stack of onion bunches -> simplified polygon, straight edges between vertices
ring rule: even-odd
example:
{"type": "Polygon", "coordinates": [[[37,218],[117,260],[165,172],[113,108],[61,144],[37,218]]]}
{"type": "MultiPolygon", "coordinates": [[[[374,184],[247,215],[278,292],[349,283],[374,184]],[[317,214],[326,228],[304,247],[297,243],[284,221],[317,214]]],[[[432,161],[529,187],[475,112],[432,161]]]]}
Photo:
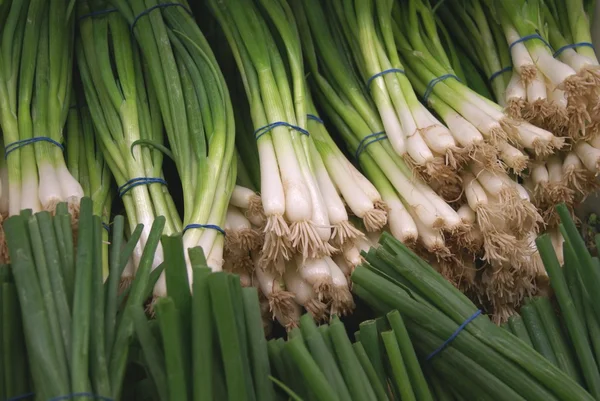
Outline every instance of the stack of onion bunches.
{"type": "MultiPolygon", "coordinates": [[[[165,216],[165,235],[182,233],[185,250],[202,246],[209,268],[239,274],[243,285],[259,287],[266,326],[275,318],[288,328],[296,325],[304,307],[319,321],[354,309],[349,276],[383,232],[388,232],[422,256],[459,289],[477,298],[501,321],[546,278],[534,240],[539,231],[547,230],[559,256],[563,243],[554,206],[563,202],[572,209],[596,188],[600,164],[600,65],[590,42],[587,1],[390,0],[208,0],[202,33],[186,1],[160,4],[149,0],[77,1],[73,8],[67,0],[0,3],[2,69],[0,73],[0,119],[6,156],[0,159],[0,216],[13,215],[25,209],[52,211],[59,202],[69,202],[76,230],[78,200],[85,194],[94,201],[94,213],[103,216],[107,240],[113,198],[121,198],[131,235],[140,223],[145,228],[121,279],[126,286],[135,275],[153,220],[165,216]],[[164,158],[172,159],[177,174],[163,174],[164,158]],[[78,70],[72,85],[72,63],[78,70]]],[[[154,286],[154,298],[167,295],[164,276],[154,286]]],[[[152,264],[155,269],[164,262],[160,244],[152,264]]],[[[188,283],[192,284],[192,266],[187,250],[188,283]]],[[[6,259],[6,245],[0,245],[0,263],[6,259]]]]}

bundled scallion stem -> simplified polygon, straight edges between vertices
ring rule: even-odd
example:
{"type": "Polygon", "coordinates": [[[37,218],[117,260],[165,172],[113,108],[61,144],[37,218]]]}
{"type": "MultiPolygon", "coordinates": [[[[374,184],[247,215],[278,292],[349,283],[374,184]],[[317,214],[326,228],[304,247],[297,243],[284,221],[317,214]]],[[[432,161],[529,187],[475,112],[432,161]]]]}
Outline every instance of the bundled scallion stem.
{"type": "Polygon", "coordinates": [[[67,164],[72,175],[82,186],[85,196],[90,197],[93,203],[93,214],[101,217],[104,230],[102,235],[103,245],[103,278],[108,277],[108,245],[110,230],[110,221],[114,192],[112,185],[112,176],[108,165],[104,160],[103,154],[98,145],[91,115],[85,103],[75,104],[70,108],[66,126],[67,164]]]}

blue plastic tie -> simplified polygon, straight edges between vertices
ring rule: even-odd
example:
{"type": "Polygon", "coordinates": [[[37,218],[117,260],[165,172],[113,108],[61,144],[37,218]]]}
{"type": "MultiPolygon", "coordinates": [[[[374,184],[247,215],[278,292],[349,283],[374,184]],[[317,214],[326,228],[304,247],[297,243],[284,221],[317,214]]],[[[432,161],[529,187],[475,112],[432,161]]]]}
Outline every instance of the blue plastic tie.
{"type": "Polygon", "coordinates": [[[102,222],[102,225],[105,230],[110,233],[110,228],[109,224],[102,222]]]}
{"type": "Polygon", "coordinates": [[[93,18],[116,12],[119,10],[116,8],[112,8],[110,9],[102,10],[93,12],[83,15],[78,18],[78,21],[85,20],[83,19],[89,18],[93,18]]]}
{"type": "Polygon", "coordinates": [[[6,400],[7,401],[19,401],[27,399],[35,396],[35,393],[31,392],[33,393],[29,393],[13,397],[6,400]]]}
{"type": "Polygon", "coordinates": [[[384,131],[381,132],[373,133],[366,136],[361,140],[357,149],[355,153],[355,160],[358,161],[359,157],[366,149],[370,144],[384,140],[388,138],[384,131]]]}
{"type": "Polygon", "coordinates": [[[277,127],[282,126],[290,128],[299,132],[304,135],[309,136],[309,132],[302,128],[283,121],[279,121],[277,122],[271,123],[259,128],[254,132],[255,138],[257,140],[262,136],[277,127]]]}
{"type": "Polygon", "coordinates": [[[8,144],[5,148],[5,158],[7,158],[10,153],[25,146],[39,142],[47,142],[52,144],[58,147],[64,152],[64,148],[62,144],[48,137],[35,137],[33,138],[25,139],[21,140],[8,144]]]}
{"type": "Polygon", "coordinates": [[[491,83],[499,76],[507,72],[512,71],[513,67],[511,66],[507,66],[509,67],[505,67],[498,71],[497,71],[490,76],[488,80],[489,83],[491,83]]]}
{"type": "Polygon", "coordinates": [[[553,50],[551,45],[540,35],[538,33],[534,34],[533,34],[522,37],[518,39],[509,45],[509,51],[511,51],[514,46],[519,43],[522,43],[529,40],[535,39],[540,40],[548,47],[552,50],[553,50]]]}
{"type": "Polygon", "coordinates": [[[577,43],[566,45],[560,48],[554,53],[553,57],[555,58],[559,57],[561,53],[568,49],[575,49],[579,47],[589,47],[593,49],[594,49],[594,45],[592,43],[588,42],[581,42],[577,43]]]}
{"type": "Polygon", "coordinates": [[[451,78],[455,79],[460,82],[460,80],[456,75],[452,74],[445,74],[443,75],[435,78],[430,81],[427,86],[425,92],[423,96],[423,100],[425,104],[426,102],[427,104],[429,96],[433,93],[433,90],[436,84],[445,80],[451,78]]]}
{"type": "Polygon", "coordinates": [[[375,74],[368,79],[366,85],[367,89],[369,89],[372,82],[374,80],[377,78],[389,73],[398,73],[405,74],[405,70],[396,68],[392,68],[380,72],[376,74],[375,74]]]}
{"type": "Polygon", "coordinates": [[[324,124],[323,120],[317,116],[312,114],[307,114],[307,118],[308,120],[312,120],[317,122],[321,124],[324,124]]]}
{"type": "Polygon", "coordinates": [[[157,184],[168,185],[164,179],[160,178],[143,177],[139,177],[130,180],[118,188],[119,196],[122,197],[129,191],[135,187],[142,185],[157,184]]]}
{"type": "Polygon", "coordinates": [[[162,3],[157,5],[156,5],[149,8],[137,15],[131,25],[130,29],[132,34],[133,34],[134,30],[134,28],[139,19],[153,11],[157,9],[167,8],[172,6],[179,7],[183,8],[189,15],[193,17],[193,15],[192,11],[183,4],[179,3],[162,3]]]}
{"type": "Polygon", "coordinates": [[[216,225],[210,224],[189,224],[183,229],[183,233],[190,229],[210,229],[215,230],[222,234],[226,237],[226,232],[220,227],[216,225]]]}
{"type": "Polygon", "coordinates": [[[85,397],[90,398],[94,400],[107,401],[113,401],[113,399],[109,397],[106,397],[86,392],[80,392],[78,393],[74,393],[56,397],[52,398],[47,401],[57,401],[68,400],[77,397],[85,397]]]}
{"type": "Polygon", "coordinates": [[[480,315],[481,315],[482,311],[478,309],[473,315],[463,322],[451,336],[439,347],[434,351],[427,357],[427,362],[431,359],[446,348],[452,341],[456,339],[462,330],[471,322],[480,315]]]}

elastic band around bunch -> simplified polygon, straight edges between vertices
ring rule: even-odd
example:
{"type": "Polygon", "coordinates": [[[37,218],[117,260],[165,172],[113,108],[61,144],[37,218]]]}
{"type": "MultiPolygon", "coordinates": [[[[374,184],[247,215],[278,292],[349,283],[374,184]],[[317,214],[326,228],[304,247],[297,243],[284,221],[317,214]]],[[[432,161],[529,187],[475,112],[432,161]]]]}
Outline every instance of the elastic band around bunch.
{"type": "Polygon", "coordinates": [[[434,357],[442,351],[448,346],[449,346],[452,341],[456,339],[462,330],[464,330],[467,325],[480,315],[481,315],[482,311],[478,309],[472,316],[465,320],[449,338],[439,347],[429,355],[426,359],[428,361],[434,357]]]}
{"type": "Polygon", "coordinates": [[[144,11],[143,11],[135,17],[131,25],[130,29],[133,34],[134,28],[139,19],[153,11],[157,9],[167,8],[172,6],[179,7],[183,8],[189,15],[193,17],[192,11],[187,7],[183,4],[179,3],[163,3],[156,5],[149,8],[144,11]]]}
{"type": "Polygon", "coordinates": [[[516,44],[525,42],[529,40],[536,39],[541,41],[548,47],[552,50],[553,50],[551,45],[540,35],[536,33],[536,34],[527,35],[516,40],[512,43],[509,46],[509,51],[513,50],[512,49],[516,44]]]}
{"type": "Polygon", "coordinates": [[[376,74],[375,74],[368,79],[366,83],[367,89],[369,89],[372,82],[374,80],[377,78],[389,73],[398,73],[405,74],[405,71],[401,69],[396,68],[392,68],[380,72],[376,74]]]}
{"type": "Polygon", "coordinates": [[[455,79],[460,82],[460,80],[456,75],[452,74],[445,74],[443,75],[435,78],[430,81],[427,86],[425,92],[423,96],[423,99],[424,103],[427,103],[429,97],[433,92],[435,85],[447,79],[451,78],[455,79]]]}
{"type": "Polygon", "coordinates": [[[491,83],[499,76],[507,72],[512,71],[513,67],[511,66],[507,66],[509,67],[505,67],[498,71],[497,71],[490,76],[488,80],[489,83],[491,83]]]}
{"type": "Polygon", "coordinates": [[[117,8],[111,8],[113,9],[109,9],[97,11],[86,14],[79,17],[78,20],[81,21],[87,18],[93,18],[109,14],[115,12],[119,11],[118,10],[117,8]]]}
{"type": "Polygon", "coordinates": [[[588,42],[581,42],[577,43],[566,45],[558,49],[553,55],[554,59],[560,56],[565,50],[571,49],[575,49],[581,47],[589,47],[593,49],[594,49],[594,45],[592,43],[588,42]]]}
{"type": "Polygon", "coordinates": [[[384,140],[388,138],[384,131],[381,132],[373,133],[366,136],[361,140],[357,149],[355,153],[355,160],[358,161],[359,157],[366,149],[370,144],[384,140]]]}
{"type": "Polygon", "coordinates": [[[5,158],[7,158],[10,153],[25,146],[39,142],[47,142],[52,144],[58,147],[64,152],[64,148],[62,144],[48,137],[35,137],[33,138],[25,139],[21,140],[8,144],[5,148],[5,158]]]}
{"type": "Polygon", "coordinates": [[[225,236],[226,236],[226,234],[225,230],[220,227],[216,225],[210,224],[189,224],[183,229],[183,233],[190,229],[211,229],[217,231],[225,236]]]}
{"type": "Polygon", "coordinates": [[[299,132],[304,135],[309,136],[309,132],[302,128],[283,121],[279,121],[277,122],[271,123],[257,129],[254,133],[255,139],[258,140],[262,136],[277,127],[282,126],[290,128],[299,132]]]}
{"type": "Polygon", "coordinates": [[[102,226],[106,231],[110,233],[110,228],[109,224],[102,222],[102,226]]]}
{"type": "Polygon", "coordinates": [[[137,177],[139,178],[134,178],[128,181],[124,184],[118,188],[119,196],[122,197],[129,191],[135,187],[142,185],[157,184],[168,185],[164,179],[160,178],[142,177],[137,177]]]}
{"type": "Polygon", "coordinates": [[[30,393],[24,394],[7,399],[6,401],[19,401],[31,398],[35,396],[35,393],[31,392],[33,393],[30,393]]]}
{"type": "Polygon", "coordinates": [[[321,124],[324,124],[323,120],[317,116],[312,114],[307,114],[307,118],[308,120],[312,120],[317,122],[321,124]]]}

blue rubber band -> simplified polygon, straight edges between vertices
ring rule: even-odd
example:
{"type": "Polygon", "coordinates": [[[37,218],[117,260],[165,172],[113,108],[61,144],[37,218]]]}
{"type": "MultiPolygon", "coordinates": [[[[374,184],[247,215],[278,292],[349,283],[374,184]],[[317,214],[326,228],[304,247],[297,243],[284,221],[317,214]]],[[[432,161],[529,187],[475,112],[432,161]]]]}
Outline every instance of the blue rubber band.
{"type": "Polygon", "coordinates": [[[425,92],[423,96],[423,99],[424,103],[427,103],[429,97],[433,92],[433,90],[436,84],[450,78],[453,78],[460,82],[460,80],[456,75],[452,74],[445,74],[443,75],[435,78],[430,81],[427,86],[425,92]]]}
{"type": "Polygon", "coordinates": [[[33,138],[25,139],[21,140],[8,144],[5,148],[5,158],[7,158],[10,153],[25,146],[39,142],[47,142],[52,144],[58,147],[64,152],[64,148],[62,144],[48,137],[35,137],[33,138]]]}
{"type": "Polygon", "coordinates": [[[157,184],[168,185],[164,179],[160,178],[143,177],[139,177],[130,180],[118,188],[119,196],[122,197],[129,191],[135,187],[142,185],[157,184]]]}
{"type": "Polygon", "coordinates": [[[67,400],[71,399],[75,397],[85,397],[90,398],[95,400],[106,401],[113,401],[113,399],[109,397],[106,397],[86,392],[81,392],[77,393],[74,393],[56,397],[52,398],[47,401],[58,401],[67,400]]]}
{"type": "Polygon", "coordinates": [[[388,138],[384,131],[381,132],[373,133],[366,136],[361,140],[357,149],[355,153],[355,160],[358,161],[359,157],[366,149],[370,144],[384,140],[388,138]]]}
{"type": "Polygon", "coordinates": [[[78,20],[79,21],[83,20],[87,18],[93,18],[116,12],[119,10],[116,8],[111,8],[113,9],[109,9],[97,11],[86,14],[79,17],[78,20]]]}
{"type": "Polygon", "coordinates": [[[35,396],[35,393],[31,392],[33,393],[29,393],[13,397],[6,400],[7,401],[19,401],[27,399],[35,396]]]}
{"type": "Polygon", "coordinates": [[[226,234],[225,230],[220,227],[216,225],[210,224],[189,224],[183,229],[183,233],[190,229],[212,229],[226,236],[226,234]]]}
{"type": "Polygon", "coordinates": [[[489,83],[491,83],[499,76],[507,72],[512,71],[513,67],[511,66],[507,66],[509,67],[505,67],[498,71],[497,71],[490,76],[488,80],[489,83]]]}
{"type": "Polygon", "coordinates": [[[134,28],[139,19],[153,11],[157,9],[167,8],[172,6],[181,7],[191,16],[193,17],[193,15],[192,11],[183,4],[179,3],[163,3],[156,5],[149,8],[137,15],[134,19],[131,25],[130,30],[133,35],[134,29],[134,28]]]}
{"type": "Polygon", "coordinates": [[[277,127],[282,126],[290,128],[299,132],[304,135],[309,136],[309,132],[302,128],[283,121],[279,121],[277,122],[271,123],[257,129],[254,133],[255,139],[258,140],[262,136],[277,127]]]}
{"type": "Polygon", "coordinates": [[[396,68],[392,68],[380,72],[372,76],[367,80],[366,85],[367,89],[369,89],[372,82],[374,80],[377,78],[389,73],[398,73],[405,74],[405,71],[401,69],[396,68]]]}
{"type": "Polygon", "coordinates": [[[110,228],[109,224],[102,222],[102,225],[105,230],[110,233],[110,228]]]}
{"type": "Polygon", "coordinates": [[[592,43],[588,42],[581,42],[577,43],[566,45],[560,48],[554,53],[553,57],[555,58],[559,57],[561,53],[568,49],[575,49],[579,47],[589,47],[593,49],[594,49],[594,45],[592,43]]]}
{"type": "Polygon", "coordinates": [[[540,40],[548,47],[552,50],[553,50],[552,46],[540,35],[536,33],[537,34],[533,34],[522,37],[518,39],[509,45],[509,51],[511,51],[514,46],[519,43],[522,43],[529,40],[536,39],[540,40]]]}
{"type": "Polygon", "coordinates": [[[471,322],[480,315],[481,315],[482,311],[478,309],[473,315],[463,322],[451,336],[438,348],[434,351],[427,357],[427,362],[431,359],[446,348],[454,340],[455,340],[462,330],[471,322]]]}
{"type": "Polygon", "coordinates": [[[317,116],[312,114],[307,114],[307,118],[308,120],[312,120],[317,122],[321,124],[324,124],[323,120],[317,116]]]}

